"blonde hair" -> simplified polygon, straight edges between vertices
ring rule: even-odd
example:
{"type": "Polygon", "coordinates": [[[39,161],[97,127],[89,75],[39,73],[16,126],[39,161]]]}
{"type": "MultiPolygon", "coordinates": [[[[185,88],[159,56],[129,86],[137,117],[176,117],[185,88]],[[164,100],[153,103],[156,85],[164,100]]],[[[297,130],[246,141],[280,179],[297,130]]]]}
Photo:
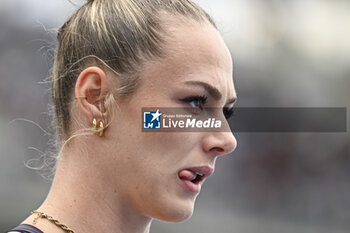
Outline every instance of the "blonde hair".
{"type": "Polygon", "coordinates": [[[59,43],[53,70],[52,94],[55,111],[56,131],[59,139],[66,139],[69,135],[71,118],[69,109],[76,80],[82,70],[90,65],[97,65],[103,68],[108,68],[118,75],[120,86],[118,94],[130,95],[137,87],[139,75],[145,60],[160,58],[165,54],[165,46],[167,31],[163,24],[167,17],[171,17],[186,19],[201,23],[208,22],[216,27],[214,22],[206,12],[190,0],[89,0],[68,19],[58,31],[57,39],[59,43]]]}

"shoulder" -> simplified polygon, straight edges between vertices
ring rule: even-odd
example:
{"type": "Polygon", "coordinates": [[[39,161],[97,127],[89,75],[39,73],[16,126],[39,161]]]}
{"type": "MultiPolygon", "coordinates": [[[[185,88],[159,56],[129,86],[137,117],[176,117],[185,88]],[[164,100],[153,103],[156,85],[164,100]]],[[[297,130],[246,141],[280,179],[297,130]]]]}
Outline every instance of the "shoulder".
{"type": "Polygon", "coordinates": [[[27,224],[22,224],[9,231],[6,233],[43,233],[42,231],[35,227],[27,224]]]}

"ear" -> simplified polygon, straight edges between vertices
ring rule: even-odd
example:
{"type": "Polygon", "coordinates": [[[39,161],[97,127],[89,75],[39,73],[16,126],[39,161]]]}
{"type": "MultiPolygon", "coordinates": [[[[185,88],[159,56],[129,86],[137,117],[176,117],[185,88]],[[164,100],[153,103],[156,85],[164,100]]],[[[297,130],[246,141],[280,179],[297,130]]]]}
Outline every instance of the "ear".
{"type": "Polygon", "coordinates": [[[75,96],[79,98],[77,98],[77,104],[80,111],[86,117],[88,122],[92,122],[92,119],[95,118],[99,120],[104,118],[105,108],[103,100],[107,93],[109,93],[111,89],[111,85],[106,73],[99,67],[92,66],[87,68],[82,71],[77,79],[75,87],[75,96]]]}

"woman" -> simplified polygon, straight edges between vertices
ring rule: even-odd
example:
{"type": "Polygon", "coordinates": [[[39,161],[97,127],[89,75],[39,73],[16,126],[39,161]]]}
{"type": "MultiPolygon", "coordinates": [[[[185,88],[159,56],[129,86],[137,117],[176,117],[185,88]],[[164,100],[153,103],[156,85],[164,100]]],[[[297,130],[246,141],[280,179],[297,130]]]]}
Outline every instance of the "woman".
{"type": "Polygon", "coordinates": [[[153,218],[165,221],[176,222],[185,220],[192,215],[195,200],[205,179],[212,174],[217,156],[233,152],[237,142],[231,132],[173,132],[147,133],[142,131],[142,107],[170,107],[195,109],[198,115],[207,107],[220,107],[222,115],[228,115],[236,97],[232,79],[232,61],[229,51],[210,17],[200,8],[189,0],[93,0],[86,3],[58,30],[59,45],[53,71],[52,91],[55,109],[58,141],[61,149],[58,157],[55,176],[49,194],[41,206],[26,219],[12,232],[126,232],[131,233],[148,232],[153,218]]]}

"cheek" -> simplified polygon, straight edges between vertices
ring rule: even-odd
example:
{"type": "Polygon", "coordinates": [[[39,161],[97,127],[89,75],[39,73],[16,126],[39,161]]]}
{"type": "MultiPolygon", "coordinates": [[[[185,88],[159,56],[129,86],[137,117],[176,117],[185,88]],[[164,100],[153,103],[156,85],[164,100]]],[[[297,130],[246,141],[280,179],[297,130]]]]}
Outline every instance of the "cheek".
{"type": "Polygon", "coordinates": [[[193,155],[193,150],[198,149],[200,142],[195,136],[191,137],[190,133],[173,132],[164,132],[162,133],[146,133],[142,135],[143,141],[143,149],[155,159],[155,165],[161,165],[169,169],[178,169],[185,165],[187,160],[190,160],[193,155]]]}

